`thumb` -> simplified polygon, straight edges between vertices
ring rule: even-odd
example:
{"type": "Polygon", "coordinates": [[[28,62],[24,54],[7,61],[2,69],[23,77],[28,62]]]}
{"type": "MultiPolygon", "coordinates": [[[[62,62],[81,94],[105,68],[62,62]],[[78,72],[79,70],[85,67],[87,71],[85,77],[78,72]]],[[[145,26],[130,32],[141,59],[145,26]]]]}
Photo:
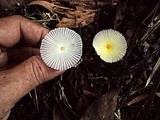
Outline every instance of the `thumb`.
{"type": "Polygon", "coordinates": [[[30,58],[17,66],[13,68],[3,71],[0,72],[0,97],[1,95],[0,104],[0,117],[12,108],[17,101],[31,90],[38,85],[46,81],[56,77],[64,72],[65,71],[60,71],[54,70],[46,66],[41,59],[40,56],[34,56],[30,58]]]}

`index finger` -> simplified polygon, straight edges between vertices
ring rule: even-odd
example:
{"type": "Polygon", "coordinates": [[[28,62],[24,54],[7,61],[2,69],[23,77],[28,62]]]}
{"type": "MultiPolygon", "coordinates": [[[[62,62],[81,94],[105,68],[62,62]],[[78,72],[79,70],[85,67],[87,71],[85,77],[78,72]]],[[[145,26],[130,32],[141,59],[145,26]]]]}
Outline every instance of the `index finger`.
{"type": "Polygon", "coordinates": [[[21,38],[25,43],[30,45],[32,46],[37,45],[40,41],[49,31],[49,30],[30,20],[18,15],[13,15],[15,16],[11,16],[3,18],[0,19],[0,46],[9,48],[10,47],[11,47],[18,43],[21,38]]]}

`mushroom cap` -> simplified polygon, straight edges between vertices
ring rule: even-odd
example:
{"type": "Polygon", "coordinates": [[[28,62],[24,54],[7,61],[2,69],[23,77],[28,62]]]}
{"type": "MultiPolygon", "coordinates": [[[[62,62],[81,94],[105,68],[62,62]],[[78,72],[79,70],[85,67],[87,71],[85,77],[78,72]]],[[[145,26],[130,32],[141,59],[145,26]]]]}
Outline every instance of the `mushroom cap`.
{"type": "Polygon", "coordinates": [[[67,28],[56,28],[52,30],[44,37],[44,38],[41,43],[40,52],[42,59],[46,64],[47,65],[52,68],[58,70],[65,70],[70,68],[74,66],[78,63],[81,58],[82,54],[82,40],[79,34],[72,30],[67,28]]]}
{"type": "Polygon", "coordinates": [[[106,29],[108,30],[103,30],[97,33],[94,38],[93,41],[93,46],[95,49],[95,50],[100,57],[100,58],[106,62],[111,63],[119,61],[126,53],[127,49],[127,43],[124,36],[119,32],[111,29],[106,29]]]}

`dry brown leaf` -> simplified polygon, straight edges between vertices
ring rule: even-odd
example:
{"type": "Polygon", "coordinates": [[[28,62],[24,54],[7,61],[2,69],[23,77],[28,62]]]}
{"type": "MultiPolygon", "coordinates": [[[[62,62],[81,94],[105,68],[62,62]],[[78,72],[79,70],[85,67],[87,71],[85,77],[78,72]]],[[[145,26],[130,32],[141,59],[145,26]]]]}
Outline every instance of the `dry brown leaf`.
{"type": "MultiPolygon", "coordinates": [[[[116,5],[117,4],[119,0],[59,0],[57,1],[66,2],[71,2],[69,3],[73,2],[86,3],[92,3],[96,4],[101,5],[116,5]],[[96,3],[96,2],[97,2],[98,3],[96,3]]],[[[55,1],[55,2],[58,0],[49,0],[51,1],[55,1]]]]}
{"type": "Polygon", "coordinates": [[[73,28],[82,27],[87,25],[93,22],[95,17],[95,12],[92,12],[94,11],[84,13],[80,11],[77,10],[77,11],[71,13],[71,12],[69,13],[68,11],[68,14],[66,14],[68,18],[64,17],[62,19],[56,26],[57,27],[66,27],[73,28]]]}
{"type": "Polygon", "coordinates": [[[94,2],[87,2],[89,1],[85,2],[81,2],[77,1],[79,2],[71,2],[71,4],[75,6],[77,10],[84,10],[88,9],[86,10],[91,9],[95,9],[96,5],[96,3],[94,2]]]}
{"type": "Polygon", "coordinates": [[[64,16],[61,20],[56,26],[57,27],[64,27],[73,28],[82,27],[87,25],[93,22],[95,17],[96,11],[94,10],[81,10],[83,9],[79,10],[67,9],[65,6],[63,9],[62,7],[59,11],[58,8],[56,12],[60,14],[63,14],[64,16]]]}
{"type": "MultiPolygon", "coordinates": [[[[83,7],[74,9],[67,7],[66,7],[52,3],[46,1],[42,1],[38,0],[39,1],[34,1],[27,5],[29,5],[29,6],[33,5],[37,5],[41,6],[45,8],[51,12],[53,13],[53,12],[63,16],[59,23],[55,26],[58,27],[64,27],[73,28],[82,27],[87,25],[93,22],[95,17],[96,11],[97,10],[85,9],[83,7]]],[[[83,5],[84,7],[84,4],[83,5]]]]}
{"type": "Polygon", "coordinates": [[[66,17],[62,18],[62,20],[55,26],[58,27],[63,27],[74,28],[76,25],[76,23],[74,19],[64,18],[66,17]]]}
{"type": "Polygon", "coordinates": [[[53,3],[54,2],[50,2],[41,0],[35,0],[37,1],[33,1],[27,5],[29,6],[34,5],[38,5],[44,7],[45,8],[51,12],[59,13],[60,14],[65,15],[66,12],[70,11],[74,11],[74,9],[66,7],[61,6],[53,3]]]}
{"type": "Polygon", "coordinates": [[[74,12],[76,10],[74,9],[69,8],[56,5],[55,5],[53,9],[54,12],[62,15],[67,16],[68,13],[70,12],[74,12]]]}
{"type": "Polygon", "coordinates": [[[92,104],[91,105],[85,113],[80,120],[113,120],[114,116],[114,112],[116,108],[117,104],[117,100],[119,92],[116,90],[114,90],[110,92],[105,94],[102,96],[92,104]]]}
{"type": "Polygon", "coordinates": [[[148,96],[148,94],[143,94],[141,95],[140,95],[134,98],[128,102],[127,101],[127,106],[130,106],[143,100],[147,98],[148,96]]]}

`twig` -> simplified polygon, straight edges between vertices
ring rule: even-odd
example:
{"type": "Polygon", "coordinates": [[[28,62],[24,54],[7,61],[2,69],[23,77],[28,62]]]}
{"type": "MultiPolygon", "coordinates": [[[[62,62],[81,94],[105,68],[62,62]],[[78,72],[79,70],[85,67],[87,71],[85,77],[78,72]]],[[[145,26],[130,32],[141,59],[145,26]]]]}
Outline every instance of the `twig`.
{"type": "MultiPolygon", "coordinates": [[[[152,33],[158,28],[160,27],[160,18],[148,31],[144,34],[140,40],[141,41],[143,41],[147,39],[150,35],[152,33]]],[[[156,17],[160,17],[160,13],[159,15],[156,17]]]]}
{"type": "Polygon", "coordinates": [[[147,80],[145,87],[147,87],[153,77],[155,73],[158,69],[160,66],[160,58],[159,58],[156,63],[151,74],[147,80]]]}
{"type": "Polygon", "coordinates": [[[36,88],[34,88],[34,92],[35,100],[35,104],[38,114],[40,111],[39,110],[39,106],[38,99],[37,92],[36,88]]]}
{"type": "Polygon", "coordinates": [[[150,111],[151,110],[151,106],[155,96],[155,94],[160,85],[160,81],[159,78],[160,74],[160,70],[157,70],[155,74],[157,74],[152,78],[155,79],[156,82],[152,88],[148,99],[148,103],[146,105],[144,113],[144,120],[148,120],[150,111]]]}
{"type": "MultiPolygon", "coordinates": [[[[151,12],[141,23],[145,25],[145,21],[153,14],[155,15],[155,10],[156,12],[160,3],[160,0],[159,2],[151,12]]],[[[154,16],[153,15],[153,17],[154,17],[154,16]]]]}

